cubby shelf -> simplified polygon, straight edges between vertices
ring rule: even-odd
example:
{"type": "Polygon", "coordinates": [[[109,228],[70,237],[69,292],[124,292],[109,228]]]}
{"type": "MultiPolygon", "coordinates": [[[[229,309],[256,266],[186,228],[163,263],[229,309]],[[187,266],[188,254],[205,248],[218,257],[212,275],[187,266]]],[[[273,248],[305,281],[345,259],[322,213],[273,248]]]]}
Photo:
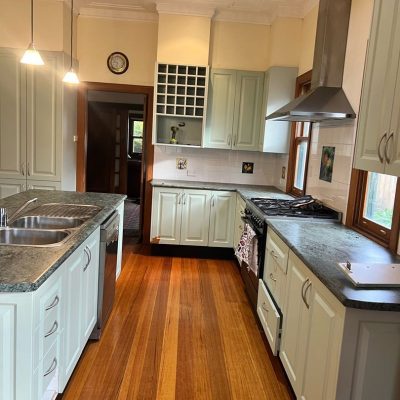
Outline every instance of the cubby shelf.
{"type": "MultiPolygon", "coordinates": [[[[154,143],[169,143],[170,135],[170,131],[164,132],[168,124],[186,124],[185,120],[188,119],[190,127],[190,133],[187,128],[185,135],[182,134],[180,145],[190,145],[201,146],[207,103],[208,76],[209,66],[200,66],[156,63],[154,108],[155,116],[154,133],[154,143]],[[198,122],[194,122],[197,118],[198,122]]],[[[186,129],[181,129],[181,132],[186,129]]]]}

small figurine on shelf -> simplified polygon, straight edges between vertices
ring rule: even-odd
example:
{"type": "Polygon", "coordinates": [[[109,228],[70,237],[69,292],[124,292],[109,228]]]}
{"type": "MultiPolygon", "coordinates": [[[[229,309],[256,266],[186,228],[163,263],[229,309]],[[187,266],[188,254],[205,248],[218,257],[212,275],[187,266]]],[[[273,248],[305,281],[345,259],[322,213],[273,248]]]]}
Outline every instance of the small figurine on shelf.
{"type": "Polygon", "coordinates": [[[171,134],[170,144],[177,144],[178,142],[176,136],[177,133],[179,129],[179,127],[175,126],[171,126],[171,128],[170,128],[172,133],[171,134]]]}

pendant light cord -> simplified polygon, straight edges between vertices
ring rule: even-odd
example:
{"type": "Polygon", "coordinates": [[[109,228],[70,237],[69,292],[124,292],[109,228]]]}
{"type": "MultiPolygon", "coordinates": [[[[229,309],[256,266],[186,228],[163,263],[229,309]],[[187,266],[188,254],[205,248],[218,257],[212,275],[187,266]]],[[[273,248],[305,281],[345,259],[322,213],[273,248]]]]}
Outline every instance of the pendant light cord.
{"type": "Polygon", "coordinates": [[[71,0],[71,34],[70,49],[71,53],[70,58],[70,69],[72,69],[73,59],[72,61],[73,55],[73,8],[74,0],[71,0]]]}
{"type": "Polygon", "coordinates": [[[34,39],[34,32],[33,28],[34,18],[34,9],[33,0],[31,0],[31,42],[33,45],[34,39]]]}

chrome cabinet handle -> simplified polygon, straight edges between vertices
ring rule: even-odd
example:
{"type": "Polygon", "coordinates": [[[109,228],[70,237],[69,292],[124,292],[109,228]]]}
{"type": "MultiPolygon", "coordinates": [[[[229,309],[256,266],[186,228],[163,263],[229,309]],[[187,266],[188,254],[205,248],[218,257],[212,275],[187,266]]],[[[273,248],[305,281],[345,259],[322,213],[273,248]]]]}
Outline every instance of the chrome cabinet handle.
{"type": "Polygon", "coordinates": [[[237,137],[235,134],[233,141],[233,146],[236,146],[237,138],[237,137]]]}
{"type": "Polygon", "coordinates": [[[215,196],[213,195],[211,199],[211,203],[213,204],[211,204],[213,208],[215,205],[215,196]]]}
{"type": "Polygon", "coordinates": [[[21,172],[24,177],[25,175],[25,165],[22,161],[21,166],[21,172]]]}
{"type": "Polygon", "coordinates": [[[84,253],[86,254],[87,258],[87,262],[85,266],[84,267],[83,271],[85,272],[90,264],[91,260],[91,254],[90,250],[88,246],[87,245],[84,249],[84,253]]]}
{"type": "Polygon", "coordinates": [[[301,295],[304,303],[306,303],[304,291],[305,285],[310,281],[309,278],[305,278],[307,279],[303,282],[301,290],[301,295]]]}
{"type": "Polygon", "coordinates": [[[56,321],[54,321],[54,323],[52,327],[49,332],[44,335],[45,338],[50,336],[56,332],[58,328],[58,322],[56,321]]]}
{"type": "Polygon", "coordinates": [[[184,193],[183,196],[183,205],[186,205],[186,193],[184,193]]]}
{"type": "Polygon", "coordinates": [[[231,135],[228,135],[228,146],[231,146],[231,135]]]}
{"type": "Polygon", "coordinates": [[[178,194],[177,200],[177,204],[180,205],[181,203],[181,199],[182,193],[178,194]]]}
{"type": "Polygon", "coordinates": [[[54,371],[57,366],[57,359],[55,356],[54,358],[51,365],[50,364],[50,368],[45,372],[43,376],[45,377],[54,371]]]}
{"type": "Polygon", "coordinates": [[[262,306],[263,310],[267,312],[268,314],[269,310],[266,306],[266,303],[264,302],[263,301],[262,306]]]}
{"type": "Polygon", "coordinates": [[[270,253],[275,260],[279,259],[278,258],[278,255],[273,251],[275,250],[271,250],[270,253]]]}
{"type": "Polygon", "coordinates": [[[304,293],[304,297],[303,299],[305,304],[308,310],[310,308],[310,304],[307,302],[307,298],[306,297],[308,290],[312,287],[312,283],[311,280],[305,289],[304,293]]]}
{"type": "Polygon", "coordinates": [[[27,162],[27,176],[30,176],[31,175],[30,170],[30,164],[31,163],[27,162]]]}
{"type": "Polygon", "coordinates": [[[390,140],[394,138],[394,132],[391,132],[386,142],[384,150],[384,153],[387,164],[390,164],[391,160],[391,158],[388,154],[388,147],[390,140]]]}
{"type": "MultiPolygon", "coordinates": [[[[383,136],[381,138],[378,144],[378,156],[381,163],[383,163],[384,162],[384,158],[381,153],[381,145],[383,141],[387,136],[387,132],[385,132],[383,136]]],[[[387,145],[387,140],[386,143],[387,145]]]]}
{"type": "Polygon", "coordinates": [[[277,282],[277,280],[273,275],[271,272],[269,276],[272,281],[277,282]]]}
{"type": "Polygon", "coordinates": [[[47,311],[57,306],[59,302],[59,298],[57,294],[51,304],[47,307],[46,307],[45,311],[47,311]]]}

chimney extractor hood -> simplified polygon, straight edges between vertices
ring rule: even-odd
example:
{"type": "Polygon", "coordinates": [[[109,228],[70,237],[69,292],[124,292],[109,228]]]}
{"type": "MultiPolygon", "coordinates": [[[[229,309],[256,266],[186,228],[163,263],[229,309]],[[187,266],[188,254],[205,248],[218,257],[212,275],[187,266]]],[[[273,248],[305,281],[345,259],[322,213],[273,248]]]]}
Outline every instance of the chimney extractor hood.
{"type": "Polygon", "coordinates": [[[290,121],[306,121],[317,122],[333,120],[343,120],[354,119],[356,115],[349,102],[342,88],[342,83],[351,6],[351,0],[320,0],[312,75],[311,90],[266,117],[267,120],[290,121]]]}

